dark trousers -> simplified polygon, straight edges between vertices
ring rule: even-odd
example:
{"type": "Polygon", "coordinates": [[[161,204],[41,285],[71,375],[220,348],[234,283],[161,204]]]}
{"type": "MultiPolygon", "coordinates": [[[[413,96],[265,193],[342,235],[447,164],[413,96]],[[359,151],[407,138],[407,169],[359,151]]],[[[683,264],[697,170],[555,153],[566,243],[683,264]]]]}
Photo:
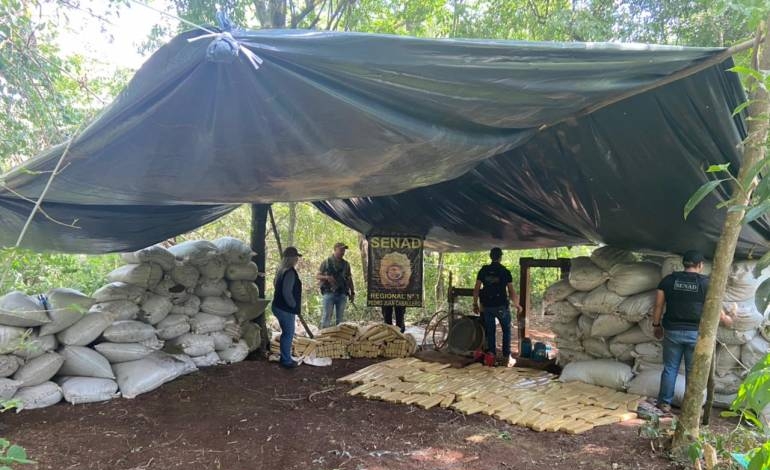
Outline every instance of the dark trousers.
{"type": "Polygon", "coordinates": [[[393,325],[393,313],[395,309],[396,324],[400,329],[402,333],[405,331],[405,313],[406,307],[400,306],[382,306],[382,312],[384,320],[384,323],[393,325]]]}

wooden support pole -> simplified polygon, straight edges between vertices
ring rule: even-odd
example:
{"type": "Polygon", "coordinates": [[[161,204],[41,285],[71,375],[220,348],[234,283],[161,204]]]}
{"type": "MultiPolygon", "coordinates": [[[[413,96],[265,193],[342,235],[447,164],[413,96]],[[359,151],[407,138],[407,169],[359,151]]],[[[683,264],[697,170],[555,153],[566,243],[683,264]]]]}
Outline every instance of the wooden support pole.
{"type": "Polygon", "coordinates": [[[266,251],[266,239],[267,217],[270,204],[251,204],[251,236],[250,243],[252,251],[255,253],[252,260],[257,266],[259,274],[256,280],[260,298],[265,298],[265,289],[266,251]]]}

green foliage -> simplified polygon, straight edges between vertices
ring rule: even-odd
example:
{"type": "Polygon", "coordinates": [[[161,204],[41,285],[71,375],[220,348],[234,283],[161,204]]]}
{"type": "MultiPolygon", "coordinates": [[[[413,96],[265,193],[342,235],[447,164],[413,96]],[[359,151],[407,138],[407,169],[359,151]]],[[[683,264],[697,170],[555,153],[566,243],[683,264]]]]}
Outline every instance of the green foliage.
{"type": "Polygon", "coordinates": [[[749,459],[749,470],[767,470],[770,466],[770,423],[766,422],[767,416],[763,417],[762,414],[766,409],[770,409],[770,354],[768,354],[751,369],[739,388],[736,398],[731,405],[731,410],[742,417],[755,427],[755,431],[759,441],[764,443],[750,450],[746,454],[749,459]]]}
{"type": "Polygon", "coordinates": [[[18,464],[35,464],[35,462],[28,459],[26,451],[23,447],[17,445],[11,444],[8,440],[0,438],[0,470],[12,470],[11,465],[18,464]]]}

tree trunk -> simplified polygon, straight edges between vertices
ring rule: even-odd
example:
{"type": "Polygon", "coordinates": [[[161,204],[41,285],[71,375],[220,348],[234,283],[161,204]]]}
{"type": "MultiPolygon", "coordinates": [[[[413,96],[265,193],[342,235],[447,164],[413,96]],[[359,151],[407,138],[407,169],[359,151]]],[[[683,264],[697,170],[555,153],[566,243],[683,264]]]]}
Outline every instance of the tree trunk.
{"type": "Polygon", "coordinates": [[[289,214],[288,228],[288,232],[286,240],[286,246],[294,246],[295,242],[295,236],[297,216],[296,207],[297,209],[297,202],[292,202],[288,204],[289,214]]]}
{"type": "MultiPolygon", "coordinates": [[[[673,450],[678,453],[685,449],[691,440],[698,438],[701,407],[713,356],[717,329],[722,308],[721,301],[725,291],[729,268],[732,263],[745,212],[741,209],[727,213],[714,256],[714,264],[701,322],[693,359],[693,368],[687,381],[687,386],[680,418],[674,437],[673,450]]],[[[768,132],[768,113],[770,109],[767,90],[755,83],[749,96],[751,103],[749,107],[748,134],[745,144],[744,157],[737,177],[740,182],[756,164],[764,159],[768,132]]],[[[756,40],[753,65],[755,69],[764,70],[770,68],[770,48],[756,40]]],[[[732,188],[736,196],[732,204],[733,208],[747,205],[756,184],[756,180],[744,191],[737,187],[732,188]]],[[[764,24],[764,31],[768,31],[769,17],[764,24]]],[[[757,31],[757,38],[761,37],[761,32],[757,31]]]]}
{"type": "Polygon", "coordinates": [[[265,290],[266,250],[266,235],[267,221],[269,204],[251,204],[251,238],[250,243],[252,251],[256,254],[251,258],[257,266],[259,274],[256,280],[260,298],[265,298],[265,290]]]}
{"type": "Polygon", "coordinates": [[[362,264],[363,284],[361,288],[357,289],[358,292],[367,292],[368,280],[368,265],[369,261],[368,256],[368,248],[366,238],[363,234],[359,233],[358,236],[358,243],[362,264]]]}

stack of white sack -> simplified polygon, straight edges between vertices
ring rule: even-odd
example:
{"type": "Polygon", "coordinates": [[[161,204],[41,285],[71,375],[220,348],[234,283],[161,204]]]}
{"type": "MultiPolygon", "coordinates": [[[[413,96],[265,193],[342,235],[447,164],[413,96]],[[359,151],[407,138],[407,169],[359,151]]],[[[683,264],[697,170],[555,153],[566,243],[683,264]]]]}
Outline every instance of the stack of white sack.
{"type": "MultiPolygon", "coordinates": [[[[552,327],[558,352],[558,363],[564,367],[573,362],[601,360],[594,369],[581,365],[579,374],[565,368],[569,380],[576,376],[590,383],[608,384],[607,376],[615,378],[611,387],[647,396],[657,396],[663,363],[661,342],[653,336],[652,317],[657,286],[664,276],[683,269],[681,257],[672,255],[663,258],[661,264],[639,260],[636,254],[610,247],[600,247],[588,257],[573,258],[569,277],[550,286],[544,295],[545,313],[553,316],[552,327]],[[615,366],[608,372],[607,364],[614,362],[625,365],[634,374],[629,378],[623,366],[615,366]]],[[[767,301],[755,302],[755,293],[762,282],[768,279],[768,272],[754,277],[755,261],[738,261],[731,268],[724,308],[735,320],[730,328],[719,327],[715,388],[718,404],[729,404],[747,370],[769,352],[770,317],[759,310],[757,304],[765,311],[767,301]]],[[[684,390],[684,366],[678,378],[674,404],[680,403],[684,390]]],[[[706,264],[705,274],[710,273],[710,265],[706,264]]]]}
{"type": "Polygon", "coordinates": [[[108,273],[108,283],[89,296],[71,289],[54,289],[39,297],[29,297],[17,291],[0,298],[0,399],[18,399],[22,410],[53,405],[63,399],[74,404],[109,400],[118,396],[129,398],[148,392],[175,378],[203,367],[242,361],[249,353],[260,346],[261,328],[251,321],[264,312],[267,301],[259,299],[254,281],[257,277],[256,265],[250,261],[251,251],[245,243],[230,237],[213,241],[188,241],[167,249],[156,246],[121,255],[126,264],[108,273]]]}

